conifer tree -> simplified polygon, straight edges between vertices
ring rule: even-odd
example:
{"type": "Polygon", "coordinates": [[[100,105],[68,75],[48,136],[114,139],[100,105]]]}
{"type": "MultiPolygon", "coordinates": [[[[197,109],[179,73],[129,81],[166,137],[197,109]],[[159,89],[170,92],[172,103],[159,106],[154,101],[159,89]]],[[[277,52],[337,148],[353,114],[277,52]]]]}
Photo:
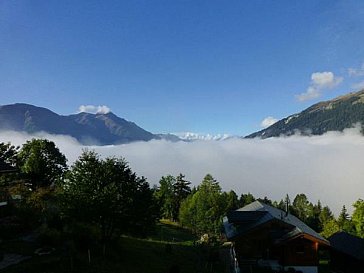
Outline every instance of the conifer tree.
{"type": "Polygon", "coordinates": [[[191,189],[190,186],[191,182],[185,180],[185,175],[184,175],[180,173],[175,179],[175,181],[173,185],[174,201],[172,217],[173,220],[177,221],[180,208],[182,201],[187,198],[187,196],[191,193],[191,189]]]}

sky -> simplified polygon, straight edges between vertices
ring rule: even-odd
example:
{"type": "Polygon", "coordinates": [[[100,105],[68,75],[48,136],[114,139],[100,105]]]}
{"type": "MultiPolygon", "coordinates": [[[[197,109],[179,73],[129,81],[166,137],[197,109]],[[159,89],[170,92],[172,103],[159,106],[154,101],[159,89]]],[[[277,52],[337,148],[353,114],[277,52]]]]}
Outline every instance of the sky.
{"type": "MultiPolygon", "coordinates": [[[[315,103],[364,88],[364,1],[342,0],[270,1],[164,0],[128,1],[62,0],[0,0],[0,105],[22,102],[44,107],[63,115],[84,111],[93,112],[112,112],[154,133],[189,133],[247,135],[270,125],[279,119],[301,111],[315,103]]],[[[245,192],[278,200],[288,193],[292,198],[299,193],[306,193],[313,203],[320,199],[337,213],[344,203],[349,209],[363,191],[364,172],[362,167],[364,146],[358,127],[341,133],[329,132],[322,136],[279,138],[264,140],[231,139],[224,141],[205,141],[172,143],[163,141],[140,142],[116,146],[90,147],[104,156],[124,156],[137,174],[146,176],[151,184],[156,184],[162,175],[183,173],[196,186],[207,173],[211,173],[221,184],[224,190],[234,189],[238,194],[245,192]]],[[[71,164],[76,160],[84,147],[69,136],[37,135],[15,132],[0,132],[0,140],[18,145],[33,137],[46,137],[56,142],[71,164]]]]}
{"type": "Polygon", "coordinates": [[[80,110],[109,109],[119,116],[135,122],[143,128],[154,133],[181,132],[246,135],[271,124],[276,120],[301,111],[316,102],[364,88],[364,2],[351,0],[331,1],[219,1],[215,0],[197,1],[168,1],[152,0],[113,1],[1,0],[0,5],[0,105],[23,102],[45,107],[65,116],[80,110]]]}

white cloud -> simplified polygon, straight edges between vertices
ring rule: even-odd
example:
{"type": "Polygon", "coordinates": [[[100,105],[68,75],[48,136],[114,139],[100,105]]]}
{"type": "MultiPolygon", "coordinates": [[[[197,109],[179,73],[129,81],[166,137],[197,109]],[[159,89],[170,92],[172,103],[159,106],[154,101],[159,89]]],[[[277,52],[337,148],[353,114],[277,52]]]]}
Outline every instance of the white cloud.
{"type": "Polygon", "coordinates": [[[314,99],[319,97],[321,94],[320,90],[314,87],[310,86],[307,90],[307,91],[296,96],[296,98],[300,101],[305,101],[314,99]]]}
{"type": "Polygon", "coordinates": [[[104,105],[94,106],[96,105],[83,105],[79,106],[79,112],[84,112],[96,114],[106,114],[110,112],[111,110],[110,108],[104,105]]]}
{"type": "Polygon", "coordinates": [[[331,88],[335,87],[342,82],[343,78],[341,77],[335,77],[333,73],[331,72],[316,72],[311,75],[312,85],[317,87],[320,88],[331,88]]]}
{"type": "Polygon", "coordinates": [[[333,72],[316,72],[311,75],[311,81],[310,85],[305,92],[295,96],[300,101],[305,101],[317,98],[321,96],[323,91],[327,89],[331,89],[337,86],[343,81],[343,77],[339,77],[335,76],[333,72]]]}
{"type": "Polygon", "coordinates": [[[273,117],[270,116],[266,117],[266,118],[262,120],[261,125],[262,128],[266,128],[272,125],[278,121],[279,120],[273,117]]]}
{"type": "MultiPolygon", "coordinates": [[[[95,150],[103,156],[123,156],[138,175],[146,177],[151,184],[156,184],[162,175],[170,174],[175,175],[181,172],[195,185],[199,184],[207,173],[211,173],[220,183],[224,190],[234,189],[238,194],[250,192],[258,197],[267,196],[275,201],[282,198],[288,193],[292,200],[297,193],[305,193],[313,203],[320,199],[322,203],[330,206],[336,214],[344,204],[350,209],[352,204],[359,198],[363,198],[364,186],[364,169],[362,165],[364,158],[364,140],[359,128],[346,130],[342,133],[330,132],[322,136],[313,136],[309,137],[297,136],[266,139],[231,139],[219,142],[214,141],[180,142],[175,143],[164,141],[139,142],[114,146],[99,146],[87,147],[95,150]]],[[[58,135],[39,134],[34,137],[45,137],[55,141],[60,150],[67,156],[70,164],[76,160],[84,147],[71,137],[58,135]]],[[[0,132],[0,142],[9,141],[16,145],[20,145],[34,136],[23,133],[11,132],[0,132]]]]}
{"type": "Polygon", "coordinates": [[[362,67],[356,68],[350,68],[348,69],[348,73],[350,77],[357,77],[364,76],[364,63],[360,66],[362,67]]]}

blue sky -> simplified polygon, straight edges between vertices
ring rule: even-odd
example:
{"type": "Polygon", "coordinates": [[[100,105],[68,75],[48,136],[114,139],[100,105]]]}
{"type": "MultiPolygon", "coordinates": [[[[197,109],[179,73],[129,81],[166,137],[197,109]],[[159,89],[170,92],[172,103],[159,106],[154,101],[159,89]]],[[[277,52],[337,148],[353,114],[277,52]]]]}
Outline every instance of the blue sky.
{"type": "Polygon", "coordinates": [[[0,84],[1,104],[24,102],[46,107],[60,114],[76,113],[80,105],[106,105],[116,114],[129,120],[154,133],[190,131],[204,133],[223,133],[245,135],[261,129],[261,121],[267,117],[281,118],[302,110],[313,103],[355,90],[364,85],[364,1],[215,1],[211,0],[201,1],[137,1],[53,1],[21,0],[15,1],[1,0],[0,5],[0,84]]]}

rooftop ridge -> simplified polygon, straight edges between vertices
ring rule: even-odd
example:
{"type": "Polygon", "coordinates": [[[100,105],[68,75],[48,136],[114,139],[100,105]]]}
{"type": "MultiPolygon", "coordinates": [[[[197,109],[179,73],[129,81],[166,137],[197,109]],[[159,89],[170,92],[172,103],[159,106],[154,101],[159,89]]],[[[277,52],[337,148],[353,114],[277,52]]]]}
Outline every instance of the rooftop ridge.
{"type": "MultiPolygon", "coordinates": [[[[329,243],[329,241],[327,240],[297,217],[290,213],[286,214],[287,213],[283,210],[267,204],[259,200],[257,200],[241,208],[237,209],[237,211],[265,211],[273,218],[277,219],[293,226],[301,233],[310,235],[322,241],[329,243]]],[[[266,221],[270,220],[267,216],[266,221]]]]}

